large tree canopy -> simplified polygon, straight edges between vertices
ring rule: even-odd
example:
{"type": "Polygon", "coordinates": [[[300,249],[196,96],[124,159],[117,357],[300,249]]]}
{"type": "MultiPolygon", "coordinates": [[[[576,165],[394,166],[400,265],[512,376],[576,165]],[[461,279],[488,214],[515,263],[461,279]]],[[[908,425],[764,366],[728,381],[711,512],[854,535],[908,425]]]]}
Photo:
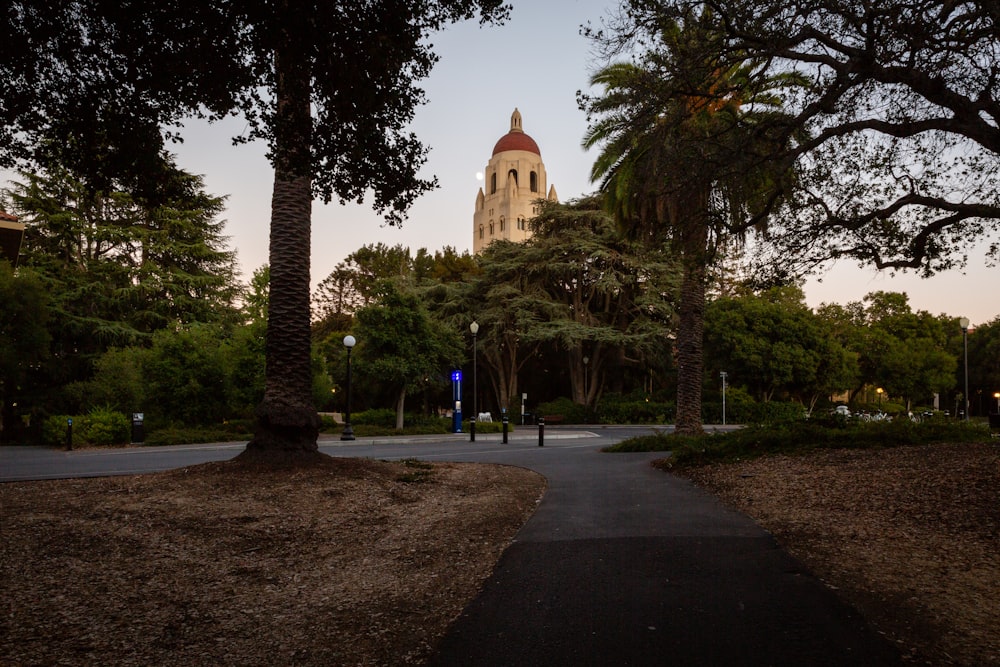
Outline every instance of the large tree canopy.
{"type": "Polygon", "coordinates": [[[318,2],[314,0],[207,0],[200,3],[15,0],[4,9],[0,53],[0,165],[49,162],[54,156],[100,183],[101,179],[133,177],[137,196],[157,197],[158,185],[149,164],[159,157],[164,139],[176,137],[183,120],[195,114],[217,119],[235,113],[247,119],[247,133],[236,140],[264,140],[275,171],[271,218],[266,388],[256,433],[247,450],[316,453],[319,421],[311,397],[309,270],[312,197],[362,202],[370,192],[373,207],[398,224],[414,199],[435,185],[434,180],[417,177],[427,150],[407,128],[425,95],[414,83],[427,75],[436,60],[429,34],[450,22],[480,15],[482,20],[504,18],[508,9],[497,0],[379,0],[363,3],[318,2]]]}
{"type": "Polygon", "coordinates": [[[719,58],[742,62],[749,58],[768,64],[757,73],[797,72],[811,82],[785,101],[792,114],[787,131],[807,130],[806,138],[791,143],[785,159],[796,166],[801,189],[781,222],[768,228],[775,248],[769,263],[806,270],[830,258],[848,257],[886,269],[915,269],[925,275],[964,264],[971,239],[986,239],[995,258],[1000,248],[1000,159],[1000,25],[1000,13],[994,0],[883,0],[879,2],[830,2],[826,0],[648,0],[628,2],[621,17],[625,39],[635,38],[639,27],[696,9],[708,8],[719,18],[724,37],[719,58]]]}
{"type": "MultiPolygon", "coordinates": [[[[677,430],[680,434],[701,432],[701,393],[703,377],[703,320],[709,271],[720,248],[746,235],[781,200],[791,176],[783,161],[772,158],[785,150],[787,119],[781,108],[783,92],[799,83],[796,76],[755,77],[759,64],[749,60],[728,62],[720,57],[724,40],[717,18],[709,11],[693,10],[672,18],[661,15],[638,28],[644,42],[630,61],[613,63],[599,70],[590,80],[604,89],[601,97],[579,96],[590,122],[583,146],[601,149],[592,170],[592,179],[599,181],[606,208],[613,214],[620,227],[633,236],[656,246],[668,241],[683,270],[676,345],[678,374],[677,430]]],[[[627,41],[636,33],[629,25],[610,35],[595,35],[597,43],[616,53],[616,42],[627,41]]]]}

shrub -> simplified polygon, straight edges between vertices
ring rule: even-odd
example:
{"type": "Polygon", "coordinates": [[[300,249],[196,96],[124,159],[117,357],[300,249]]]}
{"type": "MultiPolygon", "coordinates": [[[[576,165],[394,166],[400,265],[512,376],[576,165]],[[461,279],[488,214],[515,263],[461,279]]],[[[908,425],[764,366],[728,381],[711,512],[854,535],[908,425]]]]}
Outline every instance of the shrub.
{"type": "Polygon", "coordinates": [[[53,445],[66,445],[68,420],[73,419],[73,446],[100,445],[120,445],[129,443],[131,434],[131,421],[126,415],[106,408],[95,408],[85,416],[54,415],[45,419],[42,426],[42,439],[44,444],[53,445]]]}
{"type": "Polygon", "coordinates": [[[674,420],[675,415],[675,408],[674,403],[651,401],[644,397],[625,397],[618,395],[609,395],[599,402],[596,409],[596,422],[604,424],[646,424],[667,423],[674,420]]]}
{"type": "Polygon", "coordinates": [[[352,426],[363,425],[378,426],[392,429],[395,428],[396,420],[396,414],[394,410],[387,408],[380,408],[367,410],[357,413],[352,413],[351,418],[351,422],[352,426]]]}
{"type": "Polygon", "coordinates": [[[586,406],[575,403],[569,397],[561,397],[556,400],[539,404],[537,408],[536,417],[546,417],[558,415],[563,417],[563,422],[571,424],[583,424],[593,420],[590,412],[586,406]]]}
{"type": "MultiPolygon", "coordinates": [[[[476,422],[476,429],[477,433],[502,433],[502,420],[497,420],[490,422],[476,422]]],[[[471,432],[471,420],[463,420],[463,431],[467,432],[471,432]]],[[[514,432],[514,425],[508,416],[508,433],[514,432]]],[[[450,430],[451,425],[449,420],[448,426],[450,430]]]]}
{"type": "Polygon", "coordinates": [[[670,434],[663,434],[630,439],[622,442],[606,451],[671,451],[666,467],[692,466],[752,458],[767,454],[807,451],[816,448],[872,448],[952,442],[972,442],[989,440],[989,431],[981,425],[958,422],[937,422],[917,424],[906,420],[887,422],[853,423],[843,427],[830,428],[814,420],[793,422],[771,427],[750,427],[725,433],[683,437],[670,434]]]}
{"type": "MultiPolygon", "coordinates": [[[[43,421],[42,428],[42,438],[43,444],[50,445],[64,445],[66,441],[68,421],[72,416],[68,415],[53,415],[48,417],[43,421]]],[[[74,426],[78,423],[74,419],[74,426]]]]}
{"type": "Polygon", "coordinates": [[[82,420],[81,439],[85,443],[104,446],[129,444],[131,437],[131,421],[127,416],[120,412],[113,411],[109,408],[93,408],[82,420]]]}
{"type": "Polygon", "coordinates": [[[213,427],[191,428],[162,428],[148,434],[144,440],[144,444],[148,446],[158,446],[223,442],[237,442],[249,440],[252,436],[252,428],[247,421],[243,420],[213,427]]]}

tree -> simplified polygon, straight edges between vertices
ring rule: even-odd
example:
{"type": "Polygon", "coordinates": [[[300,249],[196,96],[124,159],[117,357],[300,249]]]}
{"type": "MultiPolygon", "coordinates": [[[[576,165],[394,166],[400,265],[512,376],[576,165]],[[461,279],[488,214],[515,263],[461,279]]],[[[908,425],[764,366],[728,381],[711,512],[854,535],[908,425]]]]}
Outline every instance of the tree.
{"type": "Polygon", "coordinates": [[[524,244],[496,240],[477,256],[463,256],[460,260],[452,253],[444,252],[435,274],[444,274],[444,279],[424,285],[420,294],[434,315],[446,328],[466,334],[472,321],[478,322],[477,344],[478,382],[480,386],[485,382],[491,389],[486,404],[492,403],[503,409],[517,404],[519,371],[533,358],[539,344],[535,341],[529,341],[526,334],[541,317],[537,309],[543,293],[542,287],[531,279],[524,270],[524,244]]]}
{"type": "Polygon", "coordinates": [[[178,169],[171,159],[163,157],[157,165],[163,193],[157,202],[132,196],[118,180],[108,183],[108,190],[93,190],[85,177],[57,165],[32,173],[23,173],[21,182],[12,183],[4,194],[26,223],[21,266],[30,268],[49,294],[48,328],[51,340],[51,355],[38,366],[36,376],[49,390],[36,398],[47,411],[79,411],[82,400],[93,396],[64,388],[80,389],[93,376],[95,361],[110,348],[149,345],[153,331],[194,322],[233,324],[236,314],[234,303],[239,290],[235,278],[235,253],[226,248],[222,221],[217,219],[224,200],[204,192],[202,179],[178,169]]]}
{"type": "Polygon", "coordinates": [[[26,224],[24,263],[35,268],[47,283],[62,317],[60,327],[80,331],[71,347],[86,351],[90,342],[100,342],[99,352],[109,344],[128,345],[161,328],[177,323],[208,322],[231,319],[237,289],[235,279],[235,253],[225,247],[224,222],[216,218],[223,211],[224,199],[205,194],[203,178],[183,172],[166,156],[159,172],[166,193],[156,204],[136,198],[112,182],[108,191],[95,191],[86,184],[85,178],[58,167],[35,173],[23,173],[24,182],[14,182],[6,191],[12,206],[26,224]]]}
{"type": "Polygon", "coordinates": [[[20,396],[27,398],[33,393],[27,385],[36,374],[39,366],[49,355],[49,333],[46,325],[49,314],[48,297],[40,280],[29,271],[20,270],[19,275],[15,275],[8,260],[0,259],[0,435],[4,432],[6,420],[13,415],[8,406],[20,396]]]}
{"type": "Polygon", "coordinates": [[[144,3],[127,8],[100,0],[77,0],[69,5],[53,0],[15,0],[6,11],[0,61],[0,165],[20,160],[44,161],[54,147],[82,173],[135,175],[137,192],[157,194],[148,163],[167,138],[180,136],[179,124],[190,114],[216,119],[238,112],[247,120],[248,132],[238,139],[267,141],[275,176],[272,203],[269,265],[271,274],[265,393],[248,453],[316,453],[319,422],[311,395],[309,276],[311,204],[314,197],[362,202],[371,191],[373,207],[397,225],[414,199],[436,183],[416,176],[427,151],[406,128],[424,94],[413,83],[428,74],[436,59],[428,35],[446,24],[479,15],[482,21],[504,18],[508,9],[497,0],[439,0],[423,3],[384,0],[363,5],[284,0],[269,4],[255,0],[211,1],[196,4],[144,3]]]}
{"type": "MultiPolygon", "coordinates": [[[[788,139],[783,133],[786,122],[777,93],[799,83],[796,78],[782,77],[757,80],[752,77],[759,64],[747,60],[728,64],[720,59],[721,38],[716,17],[709,11],[689,11],[675,18],[662,18],[640,27],[644,40],[634,62],[614,62],[595,73],[591,83],[605,88],[601,97],[580,96],[591,123],[583,146],[602,149],[592,168],[592,178],[599,182],[608,209],[626,232],[656,246],[667,242],[683,268],[677,336],[678,393],[676,426],[679,433],[701,432],[701,394],[703,370],[703,324],[708,271],[721,244],[744,236],[778,200],[787,188],[790,175],[784,165],[770,159],[788,139]]],[[[614,48],[617,36],[596,35],[599,44],[614,48]]]]}
{"type": "Polygon", "coordinates": [[[798,286],[766,289],[762,294],[720,298],[708,305],[706,316],[706,348],[713,370],[727,370],[731,378],[766,402],[778,394],[784,394],[798,400],[812,410],[819,398],[850,387],[853,383],[851,358],[820,319],[804,304],[804,295],[798,286]]]}
{"type": "Polygon", "coordinates": [[[356,351],[357,375],[371,383],[389,386],[394,395],[397,429],[403,429],[405,400],[408,393],[424,389],[427,380],[442,384],[449,375],[442,371],[463,357],[462,347],[456,331],[436,324],[416,295],[405,291],[391,281],[381,283],[377,302],[358,311],[355,335],[358,342],[356,351]]]}
{"type": "Polygon", "coordinates": [[[985,404],[976,405],[975,409],[983,413],[1000,413],[1000,403],[994,395],[1000,391],[1000,315],[989,322],[978,326],[969,333],[968,340],[970,398],[975,397],[982,400],[985,404]]]}
{"type": "MultiPolygon", "coordinates": [[[[314,317],[319,320],[330,316],[353,315],[358,309],[370,305],[378,296],[380,282],[401,277],[408,278],[414,277],[416,263],[409,249],[399,244],[391,247],[381,243],[365,245],[337,264],[333,271],[319,284],[313,295],[314,317]]],[[[426,250],[422,249],[417,253],[426,255],[426,250]]]]}
{"type": "Polygon", "coordinates": [[[612,218],[602,209],[600,198],[592,197],[566,203],[540,202],[538,215],[531,221],[532,238],[520,248],[520,272],[529,283],[539,286],[542,298],[533,310],[542,315],[521,336],[526,340],[553,344],[564,357],[569,373],[571,397],[578,404],[594,407],[610,377],[621,374],[624,368],[649,358],[664,343],[663,330],[672,325],[674,310],[669,298],[675,286],[672,259],[659,250],[627,239],[619,232],[612,218]]]}
{"type": "Polygon", "coordinates": [[[825,0],[666,0],[628,3],[627,24],[641,24],[708,6],[720,19],[724,62],[741,62],[748,56],[768,65],[757,74],[796,71],[812,83],[789,101],[789,132],[805,129],[806,140],[790,142],[783,160],[795,166],[801,187],[792,211],[771,228],[775,245],[767,262],[803,271],[830,258],[849,257],[881,268],[914,269],[925,275],[964,264],[970,239],[988,240],[994,260],[1000,251],[997,232],[1000,215],[1000,99],[1000,62],[996,55],[1000,34],[1000,15],[993,0],[885,0],[878,2],[829,2],[825,0]]]}
{"type": "MultiPolygon", "coordinates": [[[[952,318],[931,315],[925,311],[912,312],[907,294],[878,291],[867,294],[862,302],[849,304],[837,310],[841,313],[841,323],[850,320],[855,328],[852,333],[847,325],[837,329],[842,340],[857,356],[860,371],[857,384],[852,393],[852,398],[866,386],[874,385],[906,400],[908,409],[913,400],[930,400],[932,394],[944,392],[954,386],[957,358],[951,351],[952,339],[959,328],[952,318]],[[947,334],[953,329],[953,336],[947,334]]],[[[828,323],[831,309],[824,309],[828,323]]]]}

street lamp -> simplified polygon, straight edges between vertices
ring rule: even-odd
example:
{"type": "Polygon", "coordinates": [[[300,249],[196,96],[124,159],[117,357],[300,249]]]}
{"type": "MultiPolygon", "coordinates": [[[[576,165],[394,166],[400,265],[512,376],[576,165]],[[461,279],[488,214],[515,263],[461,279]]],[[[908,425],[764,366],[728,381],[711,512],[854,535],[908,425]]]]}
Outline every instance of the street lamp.
{"type": "Polygon", "coordinates": [[[355,438],[351,424],[351,382],[352,378],[351,373],[351,352],[356,343],[356,339],[352,335],[348,335],[342,340],[347,350],[347,394],[345,420],[345,426],[341,438],[344,441],[353,441],[355,438]]]}
{"type": "Polygon", "coordinates": [[[476,433],[476,419],[478,415],[477,376],[477,336],[479,328],[478,323],[474,320],[470,325],[470,330],[473,337],[474,358],[473,379],[473,397],[474,401],[472,417],[470,421],[470,441],[474,442],[476,433]]]}
{"type": "Polygon", "coordinates": [[[997,403],[997,412],[999,416],[1000,414],[1000,391],[993,393],[993,397],[996,399],[997,403]]]}
{"type": "Polygon", "coordinates": [[[878,398],[878,406],[879,412],[881,412],[881,408],[882,396],[884,392],[885,391],[881,388],[877,388],[876,391],[878,398]]]}
{"type": "Polygon", "coordinates": [[[589,357],[584,356],[582,360],[584,365],[584,376],[583,380],[584,388],[584,398],[586,404],[588,397],[588,386],[589,364],[589,357]]]}
{"type": "Polygon", "coordinates": [[[964,413],[964,418],[967,422],[969,419],[968,379],[968,355],[967,338],[970,321],[968,317],[961,317],[959,322],[963,332],[963,347],[964,369],[964,391],[963,395],[964,413]]]}
{"type": "Polygon", "coordinates": [[[726,391],[727,371],[721,371],[720,376],[722,380],[722,425],[725,426],[726,424],[726,391]]]}

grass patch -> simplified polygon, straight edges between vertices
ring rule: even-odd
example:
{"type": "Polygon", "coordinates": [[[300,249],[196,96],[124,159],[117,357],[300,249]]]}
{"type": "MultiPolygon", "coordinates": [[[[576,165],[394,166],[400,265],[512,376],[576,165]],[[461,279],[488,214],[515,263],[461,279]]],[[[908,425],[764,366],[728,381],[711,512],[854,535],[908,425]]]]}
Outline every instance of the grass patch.
{"type": "Polygon", "coordinates": [[[767,427],[750,427],[730,432],[690,436],[667,434],[646,435],[626,440],[604,450],[608,452],[640,452],[661,451],[671,453],[660,465],[666,468],[695,467],[712,463],[751,459],[770,454],[785,454],[810,451],[819,448],[879,448],[947,442],[984,442],[990,439],[989,430],[982,424],[959,422],[933,422],[917,424],[907,421],[848,424],[827,424],[810,420],[767,427]]]}

